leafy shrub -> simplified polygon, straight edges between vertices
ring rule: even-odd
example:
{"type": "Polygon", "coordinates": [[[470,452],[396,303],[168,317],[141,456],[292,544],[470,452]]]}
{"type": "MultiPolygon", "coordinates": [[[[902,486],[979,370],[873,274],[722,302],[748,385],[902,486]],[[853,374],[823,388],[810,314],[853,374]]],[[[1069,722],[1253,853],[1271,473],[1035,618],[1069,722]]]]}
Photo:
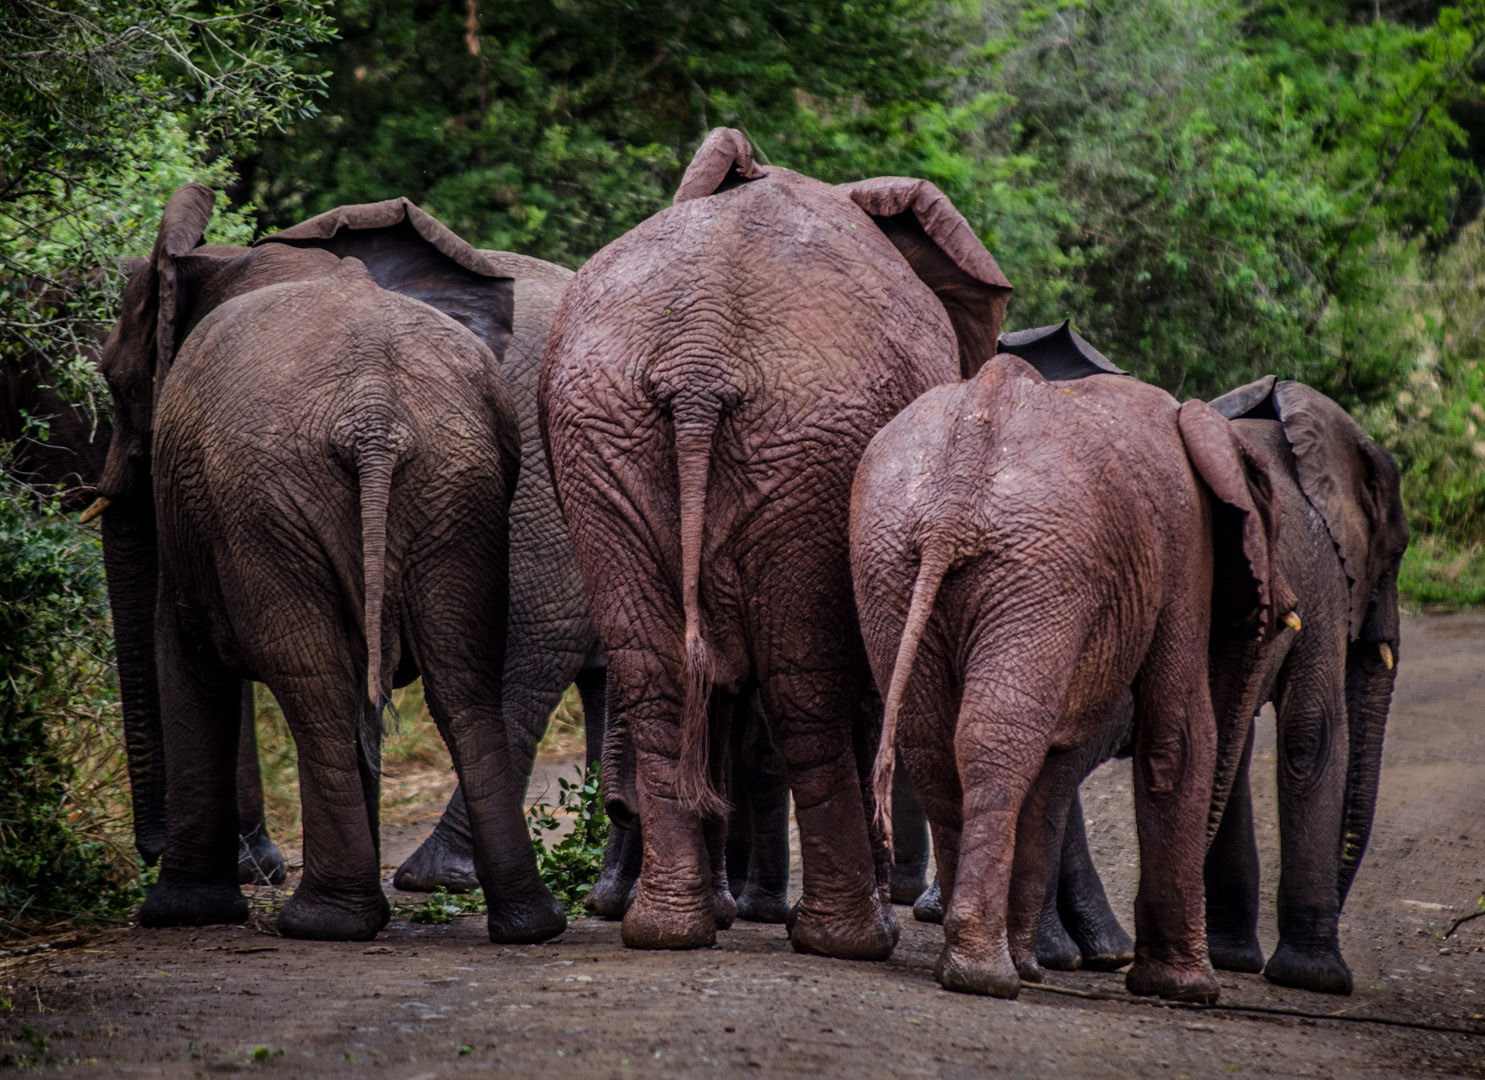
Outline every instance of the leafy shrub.
{"type": "Polygon", "coordinates": [[[556,808],[537,803],[526,812],[541,876],[570,917],[584,914],[584,903],[601,873],[608,834],[608,822],[603,809],[598,762],[583,771],[575,767],[576,781],[558,777],[559,793],[556,808]],[[572,830],[553,846],[548,847],[543,834],[553,832],[562,827],[557,814],[572,815],[572,830]]]}
{"type": "Polygon", "coordinates": [[[116,698],[108,663],[111,647],[97,538],[62,517],[53,502],[44,501],[0,472],[0,639],[7,646],[0,653],[0,938],[28,932],[75,917],[109,917],[123,914],[138,897],[132,882],[138,867],[128,846],[127,811],[121,802],[122,754],[116,698]]]}

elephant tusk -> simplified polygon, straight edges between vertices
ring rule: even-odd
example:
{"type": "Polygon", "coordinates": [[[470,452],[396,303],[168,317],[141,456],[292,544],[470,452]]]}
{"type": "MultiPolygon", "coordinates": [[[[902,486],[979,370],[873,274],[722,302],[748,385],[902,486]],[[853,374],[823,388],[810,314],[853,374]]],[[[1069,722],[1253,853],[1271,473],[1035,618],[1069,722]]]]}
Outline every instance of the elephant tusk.
{"type": "Polygon", "coordinates": [[[1379,644],[1379,652],[1382,660],[1387,670],[1392,671],[1395,663],[1392,651],[1387,643],[1384,642],[1379,644]]]}
{"type": "Polygon", "coordinates": [[[104,497],[100,497],[85,510],[81,514],[78,520],[78,524],[87,524],[100,515],[111,505],[111,499],[104,497]]]}
{"type": "Polygon", "coordinates": [[[1284,624],[1297,632],[1302,629],[1302,624],[1300,619],[1296,612],[1291,611],[1282,618],[1284,624]]]}

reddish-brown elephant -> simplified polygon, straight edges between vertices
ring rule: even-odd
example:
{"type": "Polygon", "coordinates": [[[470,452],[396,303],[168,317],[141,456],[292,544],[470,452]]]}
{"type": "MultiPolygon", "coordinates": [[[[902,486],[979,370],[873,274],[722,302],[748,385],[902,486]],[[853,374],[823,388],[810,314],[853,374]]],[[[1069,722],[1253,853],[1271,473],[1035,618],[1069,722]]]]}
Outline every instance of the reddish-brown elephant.
{"type": "Polygon", "coordinates": [[[759,166],[742,134],[719,128],[700,147],[671,206],[603,249],[579,272],[556,315],[544,360],[539,403],[549,462],[636,756],[638,809],[644,835],[641,881],[623,924],[624,941],[634,947],[704,947],[735,912],[726,885],[717,772],[728,725],[746,720],[736,704],[756,687],[786,761],[803,847],[804,889],[790,936],[796,949],[843,957],[882,958],[893,949],[897,930],[887,902],[886,849],[871,843],[862,785],[878,717],[852,599],[846,528],[851,478],[868,440],[901,408],[930,387],[972,373],[992,354],[1010,285],[943,193],[924,181],[890,177],[834,187],[784,169],[759,166]]]}
{"type": "Polygon", "coordinates": [[[1050,382],[1019,357],[1002,355],[965,383],[931,390],[880,431],[862,459],[852,496],[851,561],[863,635],[886,706],[875,779],[879,797],[890,781],[897,748],[928,812],[945,906],[945,944],[936,975],[950,989],[1014,998],[1023,979],[1040,979],[1034,946],[1049,871],[1044,822],[1066,820],[1072,785],[1058,783],[1059,765],[1106,729],[1110,713],[1132,686],[1135,705],[1135,791],[1142,874],[1136,906],[1136,957],[1126,985],[1135,993],[1210,1002],[1218,992],[1205,941],[1201,882],[1215,788],[1219,807],[1243,748],[1218,731],[1247,730],[1214,710],[1207,677],[1209,655],[1241,655],[1293,605],[1271,562],[1277,523],[1267,475],[1226,420],[1200,401],[1178,405],[1166,392],[1125,377],[1101,374],[1071,382],[1050,382]]]}

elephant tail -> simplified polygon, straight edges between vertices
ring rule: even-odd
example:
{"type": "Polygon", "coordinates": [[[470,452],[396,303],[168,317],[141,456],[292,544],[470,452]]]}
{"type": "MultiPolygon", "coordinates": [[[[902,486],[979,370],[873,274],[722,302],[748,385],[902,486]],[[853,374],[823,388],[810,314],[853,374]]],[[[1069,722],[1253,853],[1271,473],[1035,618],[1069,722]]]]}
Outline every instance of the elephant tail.
{"type": "Polygon", "coordinates": [[[947,544],[929,542],[923,545],[918,573],[914,586],[885,703],[880,741],[872,776],[876,823],[882,830],[889,848],[892,842],[891,817],[893,771],[895,764],[895,734],[897,720],[909,677],[940,586],[953,561],[953,548],[947,544]]]}
{"type": "Polygon", "coordinates": [[[391,699],[384,683],[382,668],[383,649],[382,642],[388,506],[392,476],[396,461],[396,450],[384,444],[359,447],[356,456],[360,495],[364,589],[364,624],[368,658],[367,693],[375,711],[374,715],[379,719],[391,699]]]}
{"type": "Polygon", "coordinates": [[[706,816],[720,816],[726,812],[726,802],[711,783],[709,755],[710,743],[709,700],[714,671],[711,650],[705,638],[699,594],[704,516],[713,436],[721,417],[721,409],[714,404],[676,401],[673,408],[680,511],[680,536],[682,560],[682,598],[684,618],[683,708],[677,796],[684,807],[706,816]]]}

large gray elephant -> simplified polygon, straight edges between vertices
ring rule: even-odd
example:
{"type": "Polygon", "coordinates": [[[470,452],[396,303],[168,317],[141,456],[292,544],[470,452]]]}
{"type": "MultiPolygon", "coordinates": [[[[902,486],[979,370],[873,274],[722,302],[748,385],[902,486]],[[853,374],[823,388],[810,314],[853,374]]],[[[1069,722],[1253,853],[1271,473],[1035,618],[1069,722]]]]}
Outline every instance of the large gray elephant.
{"type": "Polygon", "coordinates": [[[863,780],[877,714],[852,602],[845,525],[850,478],[870,435],[920,392],[972,372],[991,355],[1010,286],[957,211],[931,183],[895,177],[833,187],[783,169],[758,166],[742,133],[720,128],[709,135],[686,172],[674,204],[603,249],[579,273],[560,306],[543,363],[539,405],[554,480],[635,753],[638,813],[644,832],[640,886],[623,922],[629,946],[682,948],[708,945],[735,912],[727,887],[719,785],[722,741],[755,687],[785,758],[803,846],[804,891],[790,935],[797,950],[866,959],[890,954],[897,931],[886,900],[887,853],[869,837],[863,780]]]}
{"type": "Polygon", "coordinates": [[[539,941],[563,930],[566,918],[537,873],[521,810],[525,776],[511,766],[496,673],[503,668],[507,515],[519,468],[519,433],[498,363],[510,336],[512,284],[476,252],[405,200],[340,209],[245,252],[200,245],[215,195],[188,184],[168,204],[149,264],[131,278],[101,363],[117,404],[113,437],[99,491],[109,500],[103,522],[153,541],[130,562],[117,544],[107,565],[122,671],[152,666],[157,673],[166,770],[166,843],[161,875],[139,914],[146,926],[231,921],[247,915],[236,877],[236,809],[232,782],[239,741],[242,679],[263,681],[282,705],[300,751],[306,872],[278,922],[288,936],[369,938],[387,921],[388,906],[378,881],[379,714],[391,687],[419,674],[468,796],[479,876],[489,898],[489,935],[499,941],[539,941]]]}
{"type": "Polygon", "coordinates": [[[1208,691],[1208,660],[1244,654],[1290,609],[1291,599],[1272,563],[1278,521],[1266,472],[1228,422],[1200,401],[1181,404],[1159,389],[1116,374],[1050,382],[1019,357],[1001,354],[965,383],[930,390],[879,431],[862,459],[851,496],[851,564],[863,634],[886,709],[874,779],[880,807],[899,751],[928,813],[945,907],[945,944],[935,974],[950,989],[1014,998],[1023,979],[1041,979],[1034,948],[1050,866],[1077,782],[1059,783],[1081,750],[1102,740],[1121,701],[1133,688],[1136,804],[1141,866],[1134,965],[1125,982],[1132,993],[1214,1001],[1219,989],[1207,956],[1199,882],[1213,808],[1220,807],[1242,750],[1241,698],[1208,691]]]}

